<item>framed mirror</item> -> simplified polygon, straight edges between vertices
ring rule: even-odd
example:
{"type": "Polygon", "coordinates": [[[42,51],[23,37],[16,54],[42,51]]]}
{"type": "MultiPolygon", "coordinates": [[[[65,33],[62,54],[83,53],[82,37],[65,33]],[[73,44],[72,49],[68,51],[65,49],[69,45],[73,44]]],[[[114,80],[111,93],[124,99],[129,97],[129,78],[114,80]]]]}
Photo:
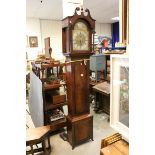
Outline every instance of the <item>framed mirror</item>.
{"type": "Polygon", "coordinates": [[[110,105],[110,126],[116,130],[118,132],[128,141],[129,139],[129,67],[128,56],[126,55],[112,55],[111,58],[111,85],[110,105]]]}

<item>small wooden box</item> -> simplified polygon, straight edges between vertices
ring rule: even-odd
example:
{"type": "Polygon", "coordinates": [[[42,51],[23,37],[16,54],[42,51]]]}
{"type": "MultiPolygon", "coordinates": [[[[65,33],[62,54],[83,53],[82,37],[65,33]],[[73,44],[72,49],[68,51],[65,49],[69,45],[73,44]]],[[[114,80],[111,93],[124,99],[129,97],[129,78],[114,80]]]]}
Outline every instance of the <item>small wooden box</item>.
{"type": "Polygon", "coordinates": [[[53,96],[53,104],[56,104],[66,102],[66,95],[57,95],[53,96]]]}

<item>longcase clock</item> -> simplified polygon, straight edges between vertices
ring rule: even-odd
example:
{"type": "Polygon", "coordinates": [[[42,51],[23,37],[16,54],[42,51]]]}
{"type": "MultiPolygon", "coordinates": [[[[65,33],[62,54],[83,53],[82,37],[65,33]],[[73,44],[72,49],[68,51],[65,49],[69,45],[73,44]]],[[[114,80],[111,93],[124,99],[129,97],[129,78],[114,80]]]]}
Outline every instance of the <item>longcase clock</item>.
{"type": "Polygon", "coordinates": [[[63,27],[62,28],[62,41],[63,53],[66,57],[66,62],[67,62],[66,66],[67,84],[68,111],[67,122],[67,138],[73,149],[77,144],[78,145],[91,139],[93,140],[93,117],[90,113],[89,102],[89,57],[93,54],[93,50],[92,46],[93,42],[93,35],[95,31],[95,20],[91,17],[88,9],[84,10],[77,7],[73,16],[69,16],[63,19],[62,22],[63,27]]]}

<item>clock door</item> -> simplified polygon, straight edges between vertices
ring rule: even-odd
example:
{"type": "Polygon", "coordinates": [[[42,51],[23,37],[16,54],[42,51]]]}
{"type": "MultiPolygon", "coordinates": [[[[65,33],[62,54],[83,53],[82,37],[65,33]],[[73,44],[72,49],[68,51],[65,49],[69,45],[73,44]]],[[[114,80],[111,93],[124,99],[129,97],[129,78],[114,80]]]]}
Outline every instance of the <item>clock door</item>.
{"type": "Polygon", "coordinates": [[[89,64],[85,65],[80,62],[76,62],[74,66],[75,72],[75,85],[74,90],[75,88],[75,96],[74,94],[75,100],[74,98],[75,106],[75,115],[80,114],[90,113],[89,112],[89,104],[88,100],[89,90],[89,85],[88,80],[89,82],[89,77],[88,73],[89,75],[88,69],[89,71],[89,64]]]}
{"type": "Polygon", "coordinates": [[[89,45],[89,33],[87,25],[81,21],[77,22],[74,26],[74,29],[72,30],[72,34],[73,42],[72,43],[73,51],[86,51],[90,50],[89,45]]]}

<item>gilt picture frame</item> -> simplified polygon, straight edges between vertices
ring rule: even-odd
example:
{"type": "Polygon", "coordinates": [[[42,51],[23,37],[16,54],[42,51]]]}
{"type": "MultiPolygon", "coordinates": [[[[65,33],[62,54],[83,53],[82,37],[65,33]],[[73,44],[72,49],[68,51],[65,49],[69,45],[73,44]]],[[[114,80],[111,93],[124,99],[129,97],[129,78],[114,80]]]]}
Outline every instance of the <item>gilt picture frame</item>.
{"type": "Polygon", "coordinates": [[[37,47],[38,47],[38,37],[36,36],[30,36],[29,39],[29,44],[30,48],[37,47]]]}
{"type": "Polygon", "coordinates": [[[129,0],[122,0],[122,42],[126,44],[129,44],[129,0]]]}

